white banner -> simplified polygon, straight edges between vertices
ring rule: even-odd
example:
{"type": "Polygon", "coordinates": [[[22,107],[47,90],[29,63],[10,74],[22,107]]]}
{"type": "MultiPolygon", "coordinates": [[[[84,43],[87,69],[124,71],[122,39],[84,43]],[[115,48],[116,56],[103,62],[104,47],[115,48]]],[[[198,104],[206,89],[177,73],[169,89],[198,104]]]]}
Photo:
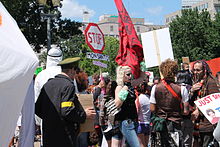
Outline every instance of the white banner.
{"type": "Polygon", "coordinates": [[[220,118],[220,93],[213,93],[215,94],[211,94],[207,96],[197,100],[197,101],[194,102],[199,109],[209,121],[213,124],[217,123],[220,118]]]}
{"type": "Polygon", "coordinates": [[[152,67],[157,66],[162,62],[167,59],[170,58],[170,59],[174,59],[173,53],[170,36],[169,29],[170,28],[163,28],[165,29],[161,29],[148,32],[144,33],[141,33],[141,37],[143,46],[144,55],[146,67],[148,68],[152,67]]]}
{"type": "Polygon", "coordinates": [[[33,78],[34,72],[38,64],[38,60],[31,47],[21,32],[14,19],[10,15],[4,7],[0,1],[0,13],[1,17],[0,30],[0,52],[1,50],[0,57],[0,92],[0,132],[1,130],[0,145],[2,147],[8,147],[10,141],[15,132],[16,124],[27,94],[28,88],[33,78]]]}
{"type": "Polygon", "coordinates": [[[104,68],[107,68],[107,64],[103,63],[99,61],[93,61],[93,64],[104,68]]]}
{"type": "Polygon", "coordinates": [[[22,116],[20,132],[19,139],[19,147],[33,147],[34,145],[35,127],[35,122],[34,118],[35,114],[35,106],[34,89],[34,81],[32,81],[30,85],[26,96],[25,101],[22,108],[22,116]]]}
{"type": "Polygon", "coordinates": [[[109,56],[107,55],[97,53],[87,52],[86,54],[88,55],[86,57],[90,59],[97,59],[107,61],[109,61],[109,56]]]}

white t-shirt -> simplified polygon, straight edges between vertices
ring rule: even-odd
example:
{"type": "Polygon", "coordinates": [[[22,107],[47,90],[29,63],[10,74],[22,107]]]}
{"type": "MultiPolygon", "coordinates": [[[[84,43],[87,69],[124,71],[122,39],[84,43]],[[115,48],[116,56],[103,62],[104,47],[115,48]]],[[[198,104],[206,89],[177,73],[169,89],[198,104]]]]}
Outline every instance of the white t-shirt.
{"type": "MultiPolygon", "coordinates": [[[[182,101],[183,103],[188,102],[189,98],[188,89],[187,91],[186,86],[181,86],[181,93],[182,101]]],[[[150,103],[155,104],[156,104],[155,95],[155,93],[156,85],[154,85],[151,91],[150,102],[150,103]]]]}
{"type": "Polygon", "coordinates": [[[140,122],[144,122],[146,124],[150,124],[150,118],[151,114],[150,107],[150,100],[148,96],[144,94],[140,94],[138,98],[139,98],[139,103],[140,105],[138,107],[139,112],[138,113],[138,118],[140,122]]]}

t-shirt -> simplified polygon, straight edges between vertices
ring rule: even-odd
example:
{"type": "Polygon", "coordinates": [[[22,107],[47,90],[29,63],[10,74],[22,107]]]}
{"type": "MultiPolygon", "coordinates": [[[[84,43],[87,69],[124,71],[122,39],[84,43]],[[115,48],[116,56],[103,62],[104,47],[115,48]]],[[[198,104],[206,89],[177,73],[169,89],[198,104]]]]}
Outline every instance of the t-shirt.
{"type": "MultiPolygon", "coordinates": [[[[186,86],[182,86],[181,84],[181,93],[182,101],[183,103],[188,102],[189,98],[188,89],[187,91],[186,86]]],[[[150,102],[150,103],[155,104],[156,104],[155,95],[155,93],[156,85],[154,85],[151,91],[150,102]]]]}
{"type": "Polygon", "coordinates": [[[139,109],[138,115],[138,119],[139,121],[144,123],[146,124],[150,124],[150,118],[151,114],[150,109],[150,101],[149,96],[148,96],[144,94],[140,94],[139,97],[139,104],[141,105],[138,105],[138,111],[139,109]]]}

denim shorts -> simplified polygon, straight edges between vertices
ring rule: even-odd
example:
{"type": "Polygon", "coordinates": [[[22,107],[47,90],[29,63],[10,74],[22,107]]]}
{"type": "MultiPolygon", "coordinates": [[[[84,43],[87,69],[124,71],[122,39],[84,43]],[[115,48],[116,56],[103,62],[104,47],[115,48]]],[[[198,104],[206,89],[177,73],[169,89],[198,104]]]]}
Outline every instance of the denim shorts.
{"type": "Polygon", "coordinates": [[[108,132],[103,132],[104,136],[105,136],[106,140],[111,140],[113,138],[117,140],[122,140],[123,136],[123,135],[120,130],[119,127],[115,127],[115,128],[111,130],[108,132]]]}
{"type": "Polygon", "coordinates": [[[141,134],[148,135],[150,134],[150,125],[149,124],[139,123],[138,122],[137,133],[137,134],[141,134]]]}

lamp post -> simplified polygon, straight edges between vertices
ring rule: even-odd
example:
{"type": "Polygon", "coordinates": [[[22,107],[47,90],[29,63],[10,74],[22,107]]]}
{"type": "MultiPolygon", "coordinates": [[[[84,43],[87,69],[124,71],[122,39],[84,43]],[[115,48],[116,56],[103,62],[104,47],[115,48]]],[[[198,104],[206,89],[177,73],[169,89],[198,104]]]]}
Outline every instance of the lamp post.
{"type": "Polygon", "coordinates": [[[58,17],[59,13],[59,12],[57,8],[62,6],[61,5],[60,0],[37,0],[39,5],[40,13],[42,21],[47,20],[47,53],[51,48],[51,20],[56,19],[58,17]],[[46,14],[45,12],[46,10],[46,14]]]}

